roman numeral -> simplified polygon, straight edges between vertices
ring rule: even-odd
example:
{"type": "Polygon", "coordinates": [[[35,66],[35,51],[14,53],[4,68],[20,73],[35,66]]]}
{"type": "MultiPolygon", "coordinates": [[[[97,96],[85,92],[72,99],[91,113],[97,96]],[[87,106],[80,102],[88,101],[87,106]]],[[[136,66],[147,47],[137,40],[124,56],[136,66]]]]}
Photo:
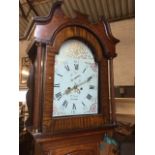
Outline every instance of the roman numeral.
{"type": "Polygon", "coordinates": [[[55,95],[58,100],[62,97],[62,96],[61,92],[60,92],[56,94],[55,95]]]}
{"type": "Polygon", "coordinates": [[[86,97],[89,101],[92,97],[89,93],[86,97]]]}
{"type": "Polygon", "coordinates": [[[60,84],[54,84],[54,87],[60,87],[60,84]]]}
{"type": "Polygon", "coordinates": [[[89,89],[95,89],[95,86],[91,85],[90,84],[89,89]]]}
{"type": "Polygon", "coordinates": [[[78,70],[79,66],[79,64],[74,64],[75,70],[78,70]]]}
{"type": "Polygon", "coordinates": [[[63,75],[57,73],[58,76],[63,77],[63,75]]]}
{"type": "Polygon", "coordinates": [[[85,106],[84,102],[82,102],[82,105],[85,106]]]}
{"type": "Polygon", "coordinates": [[[67,100],[65,100],[62,105],[66,108],[68,104],[67,100]]]}
{"type": "Polygon", "coordinates": [[[70,71],[70,69],[68,65],[65,65],[65,69],[68,71],[70,71]]]}
{"type": "Polygon", "coordinates": [[[92,76],[90,76],[89,78],[88,76],[87,82],[89,82],[92,78],[92,76]]]}
{"type": "Polygon", "coordinates": [[[76,110],[76,106],[73,102],[73,106],[72,109],[75,110],[76,110]]]}
{"type": "Polygon", "coordinates": [[[86,70],[86,67],[83,71],[84,74],[86,70]]]}

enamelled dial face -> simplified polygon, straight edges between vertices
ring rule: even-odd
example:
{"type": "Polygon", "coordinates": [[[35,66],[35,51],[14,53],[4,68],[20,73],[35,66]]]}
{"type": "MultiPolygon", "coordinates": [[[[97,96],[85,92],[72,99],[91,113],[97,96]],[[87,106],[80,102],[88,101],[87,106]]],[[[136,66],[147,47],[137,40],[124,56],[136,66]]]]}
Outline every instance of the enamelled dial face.
{"type": "Polygon", "coordinates": [[[97,114],[98,112],[98,65],[94,60],[91,49],[84,43],[81,41],[73,39],[72,39],[63,43],[58,53],[55,58],[55,62],[54,83],[53,106],[53,117],[62,116],[78,115],[97,114]]]}

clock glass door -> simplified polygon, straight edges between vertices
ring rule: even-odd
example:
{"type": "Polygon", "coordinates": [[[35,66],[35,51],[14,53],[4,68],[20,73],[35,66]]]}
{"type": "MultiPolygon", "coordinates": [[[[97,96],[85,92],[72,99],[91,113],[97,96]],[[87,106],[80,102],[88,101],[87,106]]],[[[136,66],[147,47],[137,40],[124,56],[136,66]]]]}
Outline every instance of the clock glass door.
{"type": "Polygon", "coordinates": [[[95,61],[91,50],[88,45],[81,41],[75,39],[71,39],[66,41],[65,41],[60,48],[58,54],[55,58],[55,65],[54,70],[55,68],[54,77],[54,83],[53,106],[53,115],[54,117],[61,116],[80,115],[97,114],[98,112],[98,65],[95,61]]]}

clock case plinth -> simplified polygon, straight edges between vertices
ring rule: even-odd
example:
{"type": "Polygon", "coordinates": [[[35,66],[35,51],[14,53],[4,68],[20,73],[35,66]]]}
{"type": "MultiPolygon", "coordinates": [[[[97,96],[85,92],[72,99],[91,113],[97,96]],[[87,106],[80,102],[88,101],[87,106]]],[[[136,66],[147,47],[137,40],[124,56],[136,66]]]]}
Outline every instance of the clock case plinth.
{"type": "Polygon", "coordinates": [[[109,134],[110,133],[112,132],[112,128],[115,126],[111,127],[105,128],[105,130],[101,129],[99,129],[91,131],[85,131],[73,132],[66,134],[59,134],[52,136],[53,135],[48,135],[37,133],[38,134],[33,134],[35,141],[36,141],[34,147],[34,154],[37,155],[44,155],[42,154],[49,155],[49,154],[56,155],[68,155],[66,154],[73,155],[100,155],[100,143],[103,139],[103,136],[108,129],[109,134]]]}
{"type": "MultiPolygon", "coordinates": [[[[77,12],[75,18],[72,19],[64,15],[63,11],[61,9],[62,2],[58,2],[53,5],[49,16],[40,18],[38,17],[33,20],[34,24],[33,31],[33,35],[34,39],[31,44],[27,50],[28,55],[32,62],[28,83],[27,102],[29,110],[29,118],[27,122],[27,127],[31,133],[38,145],[45,144],[41,142],[49,143],[49,145],[53,144],[55,140],[53,141],[57,136],[62,138],[67,135],[73,140],[73,138],[76,142],[76,134],[78,138],[81,132],[85,133],[83,136],[87,133],[94,135],[99,131],[100,138],[98,138],[97,143],[101,140],[103,134],[111,130],[115,125],[115,106],[113,96],[114,96],[113,87],[113,76],[112,59],[116,56],[115,49],[115,45],[120,41],[112,36],[108,23],[102,18],[99,22],[94,24],[88,21],[88,17],[77,12]],[[95,61],[98,63],[99,67],[99,110],[98,114],[88,115],[69,116],[63,117],[52,117],[53,107],[53,96],[54,74],[54,65],[55,55],[58,54],[59,49],[63,42],[72,38],[77,39],[84,42],[92,49],[95,61]],[[69,136],[72,133],[75,137],[69,136]],[[50,141],[47,137],[51,137],[50,141]]],[[[82,144],[82,138],[80,141],[82,144]]]]}

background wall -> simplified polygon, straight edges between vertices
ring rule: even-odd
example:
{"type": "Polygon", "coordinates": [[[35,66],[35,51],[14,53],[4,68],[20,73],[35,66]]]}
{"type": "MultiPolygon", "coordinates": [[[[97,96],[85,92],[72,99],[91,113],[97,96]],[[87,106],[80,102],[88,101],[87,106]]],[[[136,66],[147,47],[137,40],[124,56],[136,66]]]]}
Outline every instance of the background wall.
{"type": "MultiPolygon", "coordinates": [[[[133,19],[129,19],[131,20],[126,20],[112,23],[110,24],[111,26],[111,30],[114,36],[120,40],[120,44],[119,42],[116,46],[117,57],[114,60],[114,82],[115,86],[121,86],[125,85],[128,86],[136,84],[135,83],[135,20],[133,19]]],[[[116,107],[117,120],[120,121],[134,123],[135,121],[135,101],[133,98],[127,99],[119,98],[121,99],[115,99],[116,107]]]]}
{"type": "Polygon", "coordinates": [[[19,44],[19,58],[26,56],[26,50],[30,42],[31,41],[24,40],[22,41],[20,41],[19,44]]]}
{"type": "Polygon", "coordinates": [[[131,20],[126,20],[112,23],[110,24],[111,26],[111,30],[114,36],[120,40],[120,44],[119,42],[116,46],[116,51],[118,55],[114,60],[114,82],[116,86],[127,85],[134,85],[135,81],[135,20],[133,19],[129,19],[131,20]]]}

